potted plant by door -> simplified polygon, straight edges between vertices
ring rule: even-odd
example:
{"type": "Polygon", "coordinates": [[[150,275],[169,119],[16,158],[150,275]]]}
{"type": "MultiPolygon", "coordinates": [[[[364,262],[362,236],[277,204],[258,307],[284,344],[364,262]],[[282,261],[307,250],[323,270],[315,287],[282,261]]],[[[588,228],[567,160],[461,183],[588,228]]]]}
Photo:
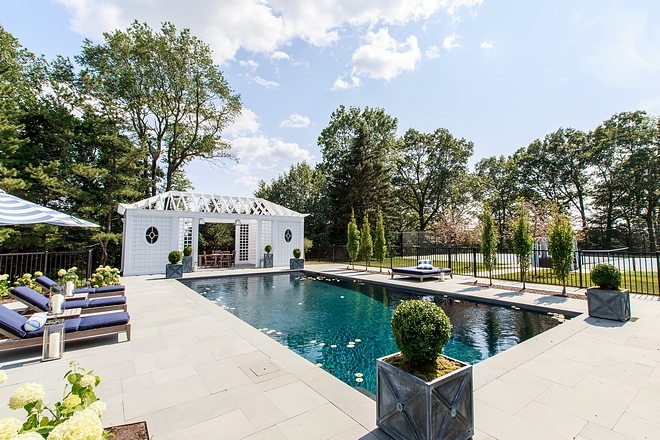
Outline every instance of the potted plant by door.
{"type": "Polygon", "coordinates": [[[290,260],[290,269],[295,270],[305,269],[304,268],[304,259],[301,259],[301,252],[299,248],[295,248],[294,250],[293,248],[293,254],[294,258],[290,260]]]}
{"type": "Polygon", "coordinates": [[[451,335],[451,323],[443,310],[432,302],[420,300],[409,300],[401,303],[392,316],[391,329],[400,352],[377,360],[377,426],[394,438],[399,440],[416,439],[424,440],[439,439],[470,439],[474,434],[474,419],[472,366],[440,354],[451,335]]]}
{"type": "Polygon", "coordinates": [[[271,254],[272,250],[272,246],[269,244],[265,246],[264,251],[265,251],[264,258],[264,268],[272,268],[273,266],[273,254],[271,254]]]}
{"type": "Polygon", "coordinates": [[[193,272],[193,268],[192,253],[193,250],[191,246],[185,246],[183,250],[182,267],[183,265],[183,273],[189,273],[193,272]]]}
{"type": "Polygon", "coordinates": [[[621,282],[621,272],[617,267],[610,264],[597,264],[592,270],[590,274],[591,280],[597,287],[591,287],[587,289],[588,313],[590,317],[601,318],[625,322],[631,318],[630,295],[629,290],[620,290],[621,282]]]}
{"type": "Polygon", "coordinates": [[[166,278],[183,278],[183,265],[180,263],[182,259],[182,252],[178,250],[174,250],[169,253],[168,259],[170,263],[166,265],[166,278]]]}

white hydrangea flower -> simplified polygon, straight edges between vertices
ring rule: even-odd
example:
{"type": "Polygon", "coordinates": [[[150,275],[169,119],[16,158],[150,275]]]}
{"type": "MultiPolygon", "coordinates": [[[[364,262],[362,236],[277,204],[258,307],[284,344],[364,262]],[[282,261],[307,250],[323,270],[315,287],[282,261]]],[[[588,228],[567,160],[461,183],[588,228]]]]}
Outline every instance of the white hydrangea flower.
{"type": "Polygon", "coordinates": [[[85,374],[80,380],[80,386],[84,387],[88,387],[93,385],[96,383],[96,379],[94,375],[90,374],[85,374]]]}
{"type": "Polygon", "coordinates": [[[96,413],[100,418],[104,411],[106,411],[107,407],[105,403],[99,400],[97,400],[89,405],[87,408],[88,409],[96,413]]]}
{"type": "Polygon", "coordinates": [[[48,440],[101,440],[103,435],[103,429],[101,420],[94,411],[88,409],[75,412],[72,417],[63,423],[55,427],[48,436],[48,440]]]}
{"type": "Polygon", "coordinates": [[[22,386],[10,397],[9,406],[11,409],[16,410],[22,408],[28,404],[42,400],[45,394],[42,384],[27,383],[22,386]]]}
{"type": "Polygon", "coordinates": [[[66,273],[66,270],[62,269],[60,269],[57,273],[57,274],[59,277],[63,277],[66,273]]]}
{"type": "Polygon", "coordinates": [[[7,375],[5,371],[4,370],[0,370],[0,384],[1,384],[5,383],[7,379],[7,375]]]}
{"type": "Polygon", "coordinates": [[[39,434],[40,433],[34,432],[28,432],[20,434],[17,436],[10,439],[12,440],[44,440],[44,437],[39,434]]]}
{"type": "Polygon", "coordinates": [[[9,440],[17,435],[22,426],[22,422],[16,418],[11,417],[7,418],[0,419],[0,440],[9,440]]]}
{"type": "Polygon", "coordinates": [[[68,396],[62,401],[62,405],[67,408],[72,409],[81,404],[81,401],[80,397],[74,394],[72,394],[68,396]]]}

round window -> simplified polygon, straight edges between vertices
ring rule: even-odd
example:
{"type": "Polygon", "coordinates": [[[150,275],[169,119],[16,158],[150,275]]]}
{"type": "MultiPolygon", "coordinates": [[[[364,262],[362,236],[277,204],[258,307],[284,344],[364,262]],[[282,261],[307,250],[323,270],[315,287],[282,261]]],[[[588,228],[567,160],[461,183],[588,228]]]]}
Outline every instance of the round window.
{"type": "Polygon", "coordinates": [[[284,238],[286,242],[290,242],[292,238],[292,233],[290,229],[287,229],[284,234],[284,238]]]}
{"type": "Polygon", "coordinates": [[[149,244],[155,244],[158,239],[158,230],[154,227],[149,227],[146,232],[145,236],[146,240],[149,244]]]}

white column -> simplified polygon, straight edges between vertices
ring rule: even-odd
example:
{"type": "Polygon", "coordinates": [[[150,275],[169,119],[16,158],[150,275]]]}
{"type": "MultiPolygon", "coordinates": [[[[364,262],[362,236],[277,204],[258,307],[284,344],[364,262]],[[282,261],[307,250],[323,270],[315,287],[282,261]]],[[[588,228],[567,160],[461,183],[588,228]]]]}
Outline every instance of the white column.
{"type": "Polygon", "coordinates": [[[198,260],[198,248],[199,228],[199,224],[200,218],[194,218],[192,226],[192,249],[193,247],[192,260],[195,264],[198,260]]]}
{"type": "Polygon", "coordinates": [[[257,229],[256,252],[256,262],[255,267],[260,269],[261,265],[261,255],[263,254],[262,249],[263,245],[262,244],[262,220],[258,218],[257,223],[257,229]]]}

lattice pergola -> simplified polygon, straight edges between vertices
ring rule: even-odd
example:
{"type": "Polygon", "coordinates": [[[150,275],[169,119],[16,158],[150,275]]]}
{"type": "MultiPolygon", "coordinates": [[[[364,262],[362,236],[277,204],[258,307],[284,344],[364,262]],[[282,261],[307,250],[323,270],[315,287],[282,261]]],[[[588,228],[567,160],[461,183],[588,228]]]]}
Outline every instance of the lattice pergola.
{"type": "Polygon", "coordinates": [[[271,202],[260,198],[225,196],[186,192],[169,191],[131,204],[119,204],[118,212],[123,215],[127,209],[137,209],[160,210],[224,214],[294,217],[305,217],[307,214],[302,214],[271,202]]]}

